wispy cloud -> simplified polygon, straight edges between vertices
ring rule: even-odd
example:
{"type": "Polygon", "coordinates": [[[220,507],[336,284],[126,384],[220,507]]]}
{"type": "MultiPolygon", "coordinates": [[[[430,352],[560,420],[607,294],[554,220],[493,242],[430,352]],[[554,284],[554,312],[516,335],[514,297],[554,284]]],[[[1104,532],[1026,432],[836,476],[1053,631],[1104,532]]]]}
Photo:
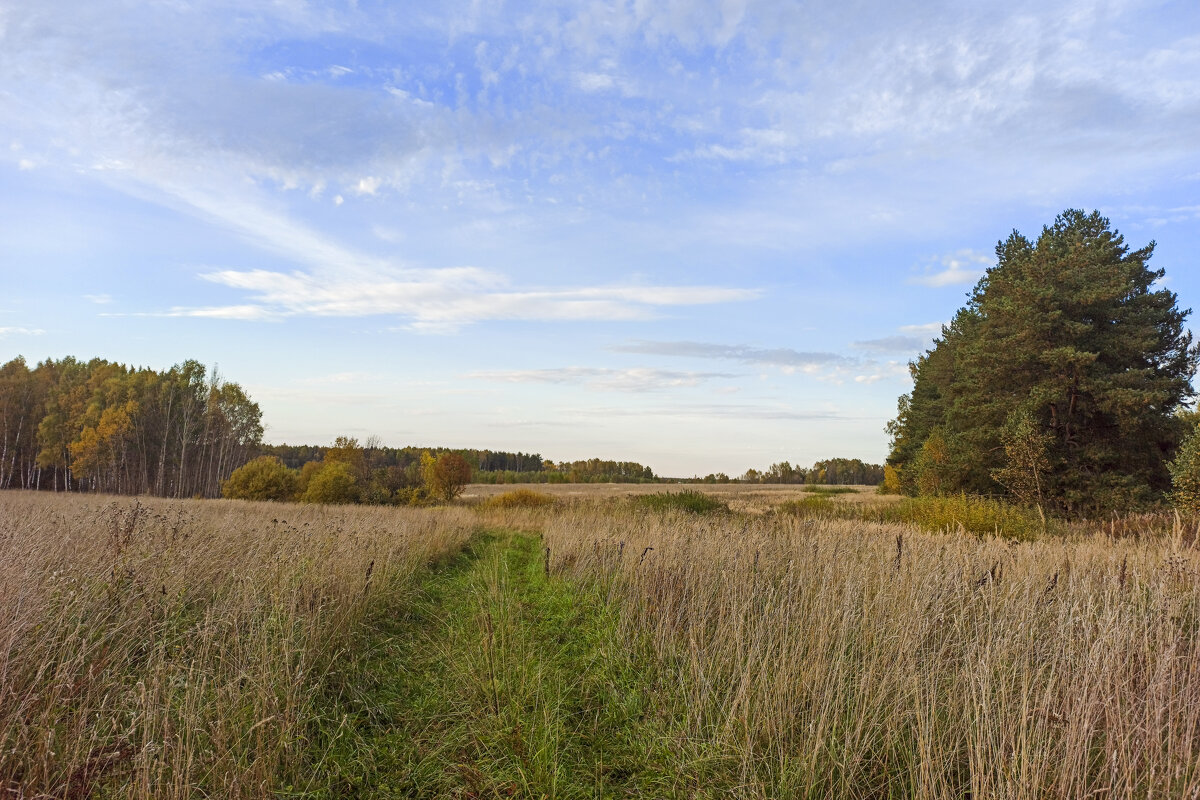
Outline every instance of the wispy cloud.
{"type": "Polygon", "coordinates": [[[751,365],[780,367],[789,370],[812,371],[833,366],[851,365],[853,360],[832,352],[807,352],[784,348],[759,348],[742,345],[729,345],[691,341],[648,341],[642,340],[614,346],[609,349],[615,352],[694,358],[728,360],[751,365]]]}
{"type": "Polygon", "coordinates": [[[619,369],[586,367],[559,368],[532,370],[486,371],[471,373],[467,377],[477,379],[515,383],[582,384],[594,389],[633,392],[648,392],[697,386],[709,380],[737,378],[736,374],[713,372],[695,372],[642,368],[619,369]]]}
{"type": "Polygon", "coordinates": [[[852,346],[858,349],[874,352],[885,353],[908,352],[920,349],[925,343],[925,339],[912,336],[894,335],[886,337],[852,342],[852,346]]]}
{"type": "MultiPolygon", "coordinates": [[[[690,341],[650,341],[640,340],[610,347],[610,351],[617,352],[685,358],[726,360],[753,366],[777,368],[785,374],[803,374],[825,382],[840,384],[845,382],[870,383],[907,376],[907,368],[902,362],[850,357],[830,352],[808,352],[785,348],[768,348],[690,341]]],[[[862,349],[880,353],[919,349],[922,342],[914,337],[896,337],[856,343],[862,349]],[[899,344],[912,345],[911,348],[900,348],[899,344]]]]}
{"type": "Polygon", "coordinates": [[[945,323],[937,322],[932,323],[914,324],[900,326],[899,331],[905,334],[922,337],[928,339],[939,335],[945,323]]]}
{"type": "Polygon", "coordinates": [[[911,283],[937,288],[949,286],[975,283],[983,274],[987,268],[994,263],[994,259],[970,249],[962,249],[937,258],[932,265],[926,266],[921,274],[910,278],[911,283]]]}
{"type": "Polygon", "coordinates": [[[0,326],[0,337],[17,336],[37,336],[42,335],[46,332],[42,329],[17,326],[0,326]]]}
{"type": "Polygon", "coordinates": [[[409,329],[427,332],[449,332],[471,323],[500,320],[572,321],[584,320],[623,321],[651,319],[665,307],[704,305],[750,300],[760,295],[757,290],[707,286],[603,286],[562,289],[512,289],[500,274],[476,268],[469,267],[434,270],[394,270],[345,278],[300,272],[282,273],[263,270],[242,271],[224,270],[202,275],[208,281],[251,294],[251,304],[172,309],[163,315],[256,320],[303,316],[354,317],[391,314],[409,319],[409,329]]]}
{"type": "Polygon", "coordinates": [[[101,305],[110,304],[113,300],[112,296],[106,293],[99,294],[87,294],[83,295],[84,298],[95,304],[101,305]]]}
{"type": "Polygon", "coordinates": [[[608,416],[663,416],[708,419],[819,421],[836,421],[854,419],[835,411],[799,409],[781,405],[727,404],[685,404],[656,407],[616,407],[588,410],[589,415],[608,416]]]}

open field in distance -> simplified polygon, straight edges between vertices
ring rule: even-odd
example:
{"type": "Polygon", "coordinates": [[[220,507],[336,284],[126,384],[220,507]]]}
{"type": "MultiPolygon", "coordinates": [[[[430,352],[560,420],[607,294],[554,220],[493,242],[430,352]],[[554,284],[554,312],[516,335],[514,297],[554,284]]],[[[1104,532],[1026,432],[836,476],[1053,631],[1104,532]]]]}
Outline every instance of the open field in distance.
{"type": "MultiPolygon", "coordinates": [[[[581,484],[469,484],[461,495],[464,501],[473,502],[520,489],[547,494],[564,500],[575,499],[623,498],[667,492],[698,491],[727,502],[732,510],[759,513],[785,502],[812,496],[813,492],[798,484],[732,484],[687,483],[650,484],[585,483],[581,484]]],[[[887,503],[895,502],[898,498],[893,495],[879,495],[875,486],[853,486],[854,493],[833,495],[832,499],[838,502],[887,503]]]]}

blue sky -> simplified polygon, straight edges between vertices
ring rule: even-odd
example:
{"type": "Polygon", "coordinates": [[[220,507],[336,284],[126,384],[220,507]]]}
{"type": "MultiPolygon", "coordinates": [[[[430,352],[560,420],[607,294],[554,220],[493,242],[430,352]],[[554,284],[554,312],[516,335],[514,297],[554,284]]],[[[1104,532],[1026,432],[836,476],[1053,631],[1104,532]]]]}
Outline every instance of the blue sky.
{"type": "Polygon", "coordinates": [[[268,441],[323,443],[338,435],[378,435],[387,443],[534,450],[557,461],[596,456],[645,462],[663,474],[683,476],[840,456],[882,461],[897,396],[910,388],[906,366],[961,304],[1000,240],[1015,228],[1033,237],[1065,207],[1099,208],[1135,247],[1156,239],[1155,260],[1184,307],[1200,306],[1200,7],[1194,2],[694,2],[468,3],[0,1],[0,358],[96,357],[159,368],[195,357],[245,386],[263,407],[268,441]]]}

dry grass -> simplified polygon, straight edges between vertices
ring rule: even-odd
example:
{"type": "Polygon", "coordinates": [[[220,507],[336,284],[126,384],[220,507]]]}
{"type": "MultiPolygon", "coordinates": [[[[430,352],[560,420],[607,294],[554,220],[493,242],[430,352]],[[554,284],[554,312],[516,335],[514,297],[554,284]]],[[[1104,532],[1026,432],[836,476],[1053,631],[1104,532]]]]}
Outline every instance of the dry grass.
{"type": "MultiPolygon", "coordinates": [[[[695,491],[712,496],[728,504],[732,510],[750,513],[763,513],[784,502],[799,500],[812,495],[803,484],[716,484],[694,483],[664,484],[639,484],[595,483],[591,484],[473,484],[466,486],[462,498],[469,502],[475,502],[508,492],[526,490],[544,493],[565,501],[591,501],[614,498],[629,498],[666,492],[695,491]]],[[[841,494],[832,497],[838,503],[890,504],[900,499],[894,495],[879,495],[875,486],[854,486],[855,493],[841,494]]]]}
{"type": "Polygon", "coordinates": [[[465,510],[420,511],[391,509],[49,496],[9,492],[0,494],[0,798],[119,796],[133,798],[264,797],[305,783],[305,741],[324,712],[320,695],[326,675],[338,666],[343,646],[376,597],[401,592],[416,571],[465,542],[476,523],[465,510]]]}
{"type": "Polygon", "coordinates": [[[1200,798],[1200,555],[1184,537],[1117,541],[1101,535],[1027,543],[924,533],[907,527],[828,520],[649,514],[580,504],[546,519],[546,538],[555,572],[605,586],[622,606],[629,642],[651,640],[658,659],[672,666],[689,720],[690,736],[712,742],[715,751],[736,753],[746,797],[1078,798],[1200,798]]]}

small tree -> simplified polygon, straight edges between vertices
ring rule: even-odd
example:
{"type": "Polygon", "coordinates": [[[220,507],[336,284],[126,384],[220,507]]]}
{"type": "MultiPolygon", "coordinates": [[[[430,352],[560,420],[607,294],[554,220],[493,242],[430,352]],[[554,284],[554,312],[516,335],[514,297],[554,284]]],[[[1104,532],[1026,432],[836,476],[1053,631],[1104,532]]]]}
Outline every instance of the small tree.
{"type": "Polygon", "coordinates": [[[1168,467],[1171,475],[1173,488],[1171,498],[1176,507],[1182,512],[1194,514],[1200,512],[1200,426],[1197,426],[1185,437],[1177,452],[1175,459],[1169,463],[1168,467]]]}
{"type": "Polygon", "coordinates": [[[883,494],[900,494],[902,491],[902,483],[900,469],[891,465],[884,465],[884,478],[879,486],[878,493],[883,494]]]}
{"type": "Polygon", "coordinates": [[[287,468],[279,458],[271,456],[261,456],[234,470],[228,479],[221,484],[222,496],[229,499],[238,499],[264,501],[288,501],[294,499],[298,490],[299,476],[297,471],[287,468]]]}
{"type": "Polygon", "coordinates": [[[949,445],[941,430],[935,429],[925,441],[913,465],[915,476],[915,488],[920,495],[931,496],[940,496],[952,490],[956,475],[951,452],[949,445]]]}
{"type": "Polygon", "coordinates": [[[365,451],[356,438],[338,436],[332,447],[326,449],[323,459],[324,463],[332,463],[336,462],[345,464],[359,481],[364,481],[370,476],[366,461],[365,451]]]}
{"type": "Polygon", "coordinates": [[[1008,462],[1005,467],[993,470],[992,477],[1020,501],[1041,508],[1044,502],[1045,477],[1051,465],[1047,453],[1054,440],[1027,411],[1018,411],[1011,414],[1001,436],[1008,462]]]}
{"type": "Polygon", "coordinates": [[[459,454],[449,452],[443,453],[436,458],[426,451],[421,456],[422,474],[427,489],[445,502],[450,502],[461,493],[463,487],[470,482],[472,473],[470,464],[459,454]]]}

